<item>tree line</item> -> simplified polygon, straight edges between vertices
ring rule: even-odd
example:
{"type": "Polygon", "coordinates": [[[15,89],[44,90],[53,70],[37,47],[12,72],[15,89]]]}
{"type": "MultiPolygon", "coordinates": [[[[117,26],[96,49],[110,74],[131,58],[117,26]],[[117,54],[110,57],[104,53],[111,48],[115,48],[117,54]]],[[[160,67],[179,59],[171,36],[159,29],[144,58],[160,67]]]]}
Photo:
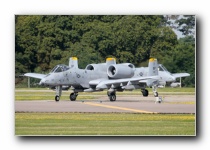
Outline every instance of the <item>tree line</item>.
{"type": "MultiPolygon", "coordinates": [[[[195,39],[191,32],[195,25],[195,20],[194,16],[185,16],[179,20],[177,16],[171,16],[170,20],[168,16],[160,15],[15,15],[15,74],[17,75],[29,72],[48,73],[56,64],[68,64],[69,57],[74,56],[78,57],[79,65],[80,68],[85,68],[86,65],[92,63],[103,63],[107,57],[115,57],[118,63],[128,62],[133,63],[136,67],[143,66],[147,66],[149,57],[153,57],[157,58],[159,63],[163,64],[170,72],[187,72],[192,75],[181,82],[187,86],[195,86],[195,39]],[[181,31],[185,36],[184,38],[178,39],[173,29],[174,24],[177,24],[177,30],[181,31]]],[[[23,81],[17,78],[16,83],[23,81]]]]}

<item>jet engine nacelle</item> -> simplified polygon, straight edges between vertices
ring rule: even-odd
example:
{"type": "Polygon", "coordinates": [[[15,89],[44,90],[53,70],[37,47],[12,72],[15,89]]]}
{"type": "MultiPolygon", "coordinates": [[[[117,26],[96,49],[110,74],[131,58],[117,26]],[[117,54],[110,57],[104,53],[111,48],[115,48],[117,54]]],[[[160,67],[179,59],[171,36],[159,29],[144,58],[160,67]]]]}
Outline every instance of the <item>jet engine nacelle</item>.
{"type": "Polygon", "coordinates": [[[109,78],[115,79],[124,78],[128,78],[133,77],[135,68],[136,67],[132,64],[128,63],[122,63],[124,64],[120,64],[110,65],[107,70],[107,75],[108,73],[109,78]]]}
{"type": "Polygon", "coordinates": [[[102,64],[90,64],[86,66],[86,70],[93,70],[102,71],[106,71],[107,69],[107,65],[104,63],[100,63],[102,64]]]}

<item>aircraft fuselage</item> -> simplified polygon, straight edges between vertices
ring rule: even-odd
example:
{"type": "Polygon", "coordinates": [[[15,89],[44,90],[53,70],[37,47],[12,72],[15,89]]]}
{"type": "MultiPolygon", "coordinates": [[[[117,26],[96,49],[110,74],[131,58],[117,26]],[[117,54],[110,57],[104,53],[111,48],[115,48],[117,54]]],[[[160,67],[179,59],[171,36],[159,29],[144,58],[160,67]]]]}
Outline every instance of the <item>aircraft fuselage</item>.
{"type": "Polygon", "coordinates": [[[92,80],[100,79],[105,78],[103,79],[108,79],[107,74],[103,72],[91,70],[77,69],[69,69],[69,70],[61,72],[58,72],[50,73],[44,78],[40,81],[40,85],[41,84],[48,86],[70,85],[75,86],[81,86],[84,88],[90,88],[89,82],[92,80]]]}

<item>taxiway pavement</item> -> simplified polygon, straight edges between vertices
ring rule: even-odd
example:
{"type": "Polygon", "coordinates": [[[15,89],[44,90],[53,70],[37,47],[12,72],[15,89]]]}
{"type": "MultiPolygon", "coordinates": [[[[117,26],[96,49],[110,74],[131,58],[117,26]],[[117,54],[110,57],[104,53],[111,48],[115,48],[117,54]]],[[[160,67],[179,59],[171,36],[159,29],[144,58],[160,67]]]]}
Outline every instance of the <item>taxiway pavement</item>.
{"type": "Polygon", "coordinates": [[[162,103],[156,103],[155,97],[151,96],[147,97],[132,95],[127,96],[119,95],[115,102],[110,102],[107,97],[100,97],[96,100],[76,100],[78,101],[63,100],[61,99],[58,103],[53,100],[43,100],[21,101],[15,101],[15,112],[73,112],[102,113],[116,113],[114,112],[123,113],[196,113],[196,100],[195,95],[168,95],[164,97],[162,103]]]}

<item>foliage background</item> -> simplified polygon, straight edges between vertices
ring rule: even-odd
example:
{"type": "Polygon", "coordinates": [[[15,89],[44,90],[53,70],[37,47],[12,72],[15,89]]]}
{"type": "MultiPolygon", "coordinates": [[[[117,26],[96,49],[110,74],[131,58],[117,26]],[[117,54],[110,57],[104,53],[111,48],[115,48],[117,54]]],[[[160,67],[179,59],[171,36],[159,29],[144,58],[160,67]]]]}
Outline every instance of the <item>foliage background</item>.
{"type": "MultiPolygon", "coordinates": [[[[56,64],[68,64],[69,57],[74,56],[78,57],[80,68],[84,68],[88,64],[105,62],[106,57],[117,57],[117,63],[129,62],[133,63],[136,67],[143,66],[147,66],[149,57],[156,57],[159,63],[163,64],[171,73],[180,72],[187,72],[191,74],[191,76],[182,80],[183,86],[188,86],[195,87],[195,33],[191,30],[195,28],[195,16],[185,16],[180,19],[178,15],[93,15],[15,15],[15,73],[16,77],[21,74],[28,72],[48,73],[56,64]],[[185,37],[179,39],[175,33],[174,29],[181,31],[185,37]]],[[[26,83],[27,81],[21,78],[16,78],[15,82],[17,86],[22,83],[26,83]]],[[[37,81],[32,79],[32,83],[37,81]]]]}

